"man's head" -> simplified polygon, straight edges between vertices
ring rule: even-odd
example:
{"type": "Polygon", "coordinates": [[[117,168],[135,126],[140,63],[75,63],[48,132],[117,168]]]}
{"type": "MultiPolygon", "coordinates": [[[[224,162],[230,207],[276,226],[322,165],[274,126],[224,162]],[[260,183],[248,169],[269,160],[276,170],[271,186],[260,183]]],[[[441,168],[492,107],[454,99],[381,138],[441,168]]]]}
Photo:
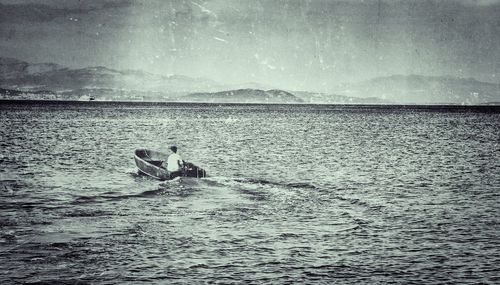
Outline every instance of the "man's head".
{"type": "Polygon", "coordinates": [[[175,153],[177,152],[177,146],[173,145],[171,147],[170,145],[170,150],[175,153]]]}

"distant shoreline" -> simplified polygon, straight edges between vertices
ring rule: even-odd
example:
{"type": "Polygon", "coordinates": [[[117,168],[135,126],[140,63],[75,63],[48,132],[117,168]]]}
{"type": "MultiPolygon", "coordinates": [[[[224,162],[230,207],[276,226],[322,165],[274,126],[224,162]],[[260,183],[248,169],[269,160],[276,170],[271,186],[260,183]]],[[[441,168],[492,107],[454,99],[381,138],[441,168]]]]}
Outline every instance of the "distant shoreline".
{"type": "Polygon", "coordinates": [[[233,106],[285,106],[295,108],[305,108],[317,106],[321,108],[344,109],[358,109],[397,110],[401,109],[408,110],[450,111],[470,111],[483,112],[500,113],[500,103],[496,103],[477,105],[441,104],[327,104],[305,103],[226,103],[204,102],[156,101],[99,101],[95,100],[91,101],[63,100],[24,100],[0,99],[0,106],[19,105],[75,105],[86,106],[125,105],[148,106],[202,106],[212,107],[224,106],[228,107],[233,106]]]}

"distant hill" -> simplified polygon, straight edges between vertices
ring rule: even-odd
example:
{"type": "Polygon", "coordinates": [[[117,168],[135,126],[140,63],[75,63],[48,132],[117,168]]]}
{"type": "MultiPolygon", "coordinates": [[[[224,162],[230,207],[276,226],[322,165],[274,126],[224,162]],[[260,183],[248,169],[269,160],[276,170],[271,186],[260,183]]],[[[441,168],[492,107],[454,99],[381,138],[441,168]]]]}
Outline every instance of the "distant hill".
{"type": "Polygon", "coordinates": [[[500,84],[496,84],[481,82],[471,78],[461,78],[413,75],[406,76],[402,75],[396,75],[387,77],[381,77],[355,84],[347,85],[336,91],[339,94],[355,97],[375,97],[401,104],[439,104],[443,103],[452,104],[483,104],[500,101],[500,84]]]}
{"type": "Polygon", "coordinates": [[[273,86],[267,84],[263,84],[255,82],[244,82],[246,83],[234,84],[228,84],[224,85],[224,89],[222,90],[217,90],[220,91],[230,90],[249,89],[254,89],[267,90],[280,89],[273,86]]]}
{"type": "Polygon", "coordinates": [[[200,102],[223,103],[302,103],[303,100],[288,92],[281,90],[268,90],[266,91],[258,89],[240,89],[234,90],[210,93],[193,93],[178,99],[183,101],[192,102],[200,102]]]}
{"type": "Polygon", "coordinates": [[[54,92],[45,90],[33,91],[27,91],[29,92],[23,91],[10,89],[0,88],[0,99],[23,100],[29,99],[34,100],[54,100],[58,99],[56,94],[54,92]]]}
{"type": "Polygon", "coordinates": [[[341,95],[323,93],[302,91],[292,91],[293,94],[302,99],[305,103],[322,104],[390,104],[394,102],[375,97],[353,97],[341,95]]]}
{"type": "Polygon", "coordinates": [[[0,58],[0,83],[3,80],[12,79],[33,75],[56,70],[63,67],[53,63],[45,63],[31,64],[11,58],[0,58]]]}

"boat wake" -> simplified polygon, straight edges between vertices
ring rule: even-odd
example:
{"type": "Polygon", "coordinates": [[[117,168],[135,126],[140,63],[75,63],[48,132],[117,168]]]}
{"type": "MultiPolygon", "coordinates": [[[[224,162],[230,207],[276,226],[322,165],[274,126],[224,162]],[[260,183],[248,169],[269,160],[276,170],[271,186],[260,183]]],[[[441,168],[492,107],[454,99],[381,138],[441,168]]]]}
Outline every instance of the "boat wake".
{"type": "Polygon", "coordinates": [[[319,191],[323,189],[317,185],[309,182],[296,181],[292,182],[274,181],[262,179],[235,177],[225,177],[221,176],[201,178],[180,177],[173,180],[160,181],[136,172],[129,171],[127,174],[134,179],[134,188],[123,188],[122,191],[118,190],[93,195],[77,196],[72,203],[73,204],[101,203],[114,200],[118,200],[142,198],[154,198],[168,196],[187,197],[199,192],[233,192],[243,194],[247,197],[252,196],[257,200],[262,199],[273,193],[296,191],[319,191]]]}
{"type": "Polygon", "coordinates": [[[241,179],[237,178],[239,179],[235,179],[236,182],[252,184],[265,185],[270,185],[283,187],[288,188],[298,188],[315,189],[319,191],[320,187],[312,183],[306,182],[275,182],[267,180],[259,179],[248,178],[246,179],[241,179]]]}

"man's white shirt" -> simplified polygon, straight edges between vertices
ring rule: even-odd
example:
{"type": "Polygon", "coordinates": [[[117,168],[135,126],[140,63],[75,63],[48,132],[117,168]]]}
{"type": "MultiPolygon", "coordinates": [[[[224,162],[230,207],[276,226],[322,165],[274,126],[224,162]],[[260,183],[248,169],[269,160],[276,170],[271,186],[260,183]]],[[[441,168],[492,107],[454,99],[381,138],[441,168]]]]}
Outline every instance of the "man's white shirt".
{"type": "Polygon", "coordinates": [[[177,171],[180,170],[179,164],[179,160],[182,165],[182,160],[181,156],[176,153],[173,153],[168,157],[167,162],[167,170],[171,172],[177,171]]]}

